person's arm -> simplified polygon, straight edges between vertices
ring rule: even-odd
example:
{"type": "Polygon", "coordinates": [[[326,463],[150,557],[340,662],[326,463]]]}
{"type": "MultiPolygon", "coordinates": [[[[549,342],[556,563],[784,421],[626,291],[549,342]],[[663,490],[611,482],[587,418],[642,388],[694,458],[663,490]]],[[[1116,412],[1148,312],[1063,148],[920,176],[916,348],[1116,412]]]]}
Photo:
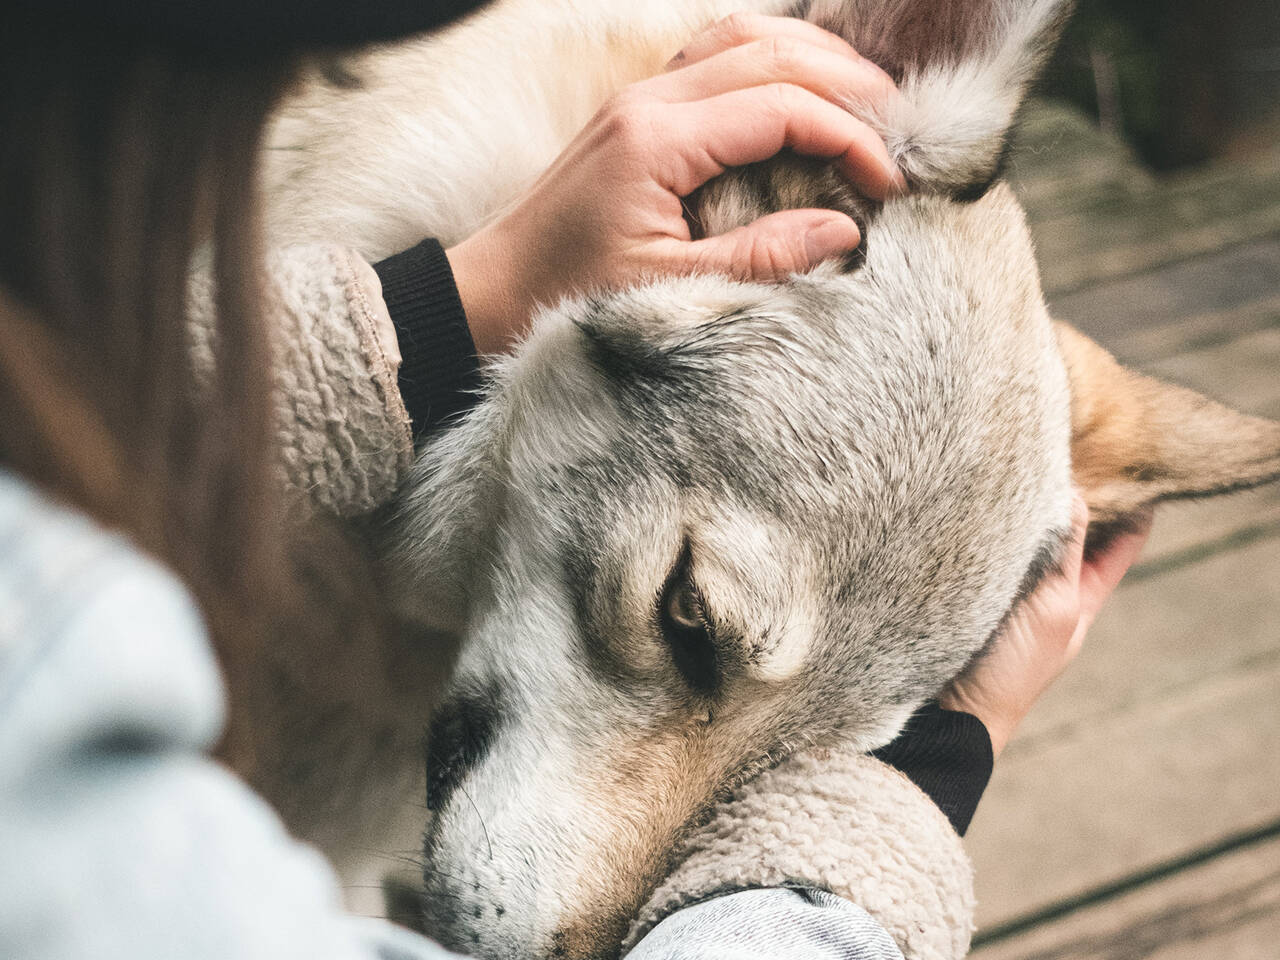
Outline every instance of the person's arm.
{"type": "MultiPolygon", "coordinates": [[[[280,478],[300,508],[347,516],[365,513],[388,501],[413,461],[413,434],[398,383],[402,355],[375,270],[350,250],[338,245],[312,244],[269,250],[264,267],[266,282],[263,315],[271,330],[275,387],[273,413],[280,478]]],[[[197,269],[190,278],[187,311],[197,369],[210,369],[215,360],[212,345],[215,328],[213,282],[209,269],[197,269]]]]}
{"type": "Polygon", "coordinates": [[[663,920],[626,955],[628,960],[800,960],[903,960],[902,952],[883,926],[861,907],[832,893],[805,887],[780,887],[739,891],[688,904],[663,920]]]}
{"type": "Polygon", "coordinates": [[[536,307],[591,290],[615,288],[657,277],[709,271],[754,281],[778,280],[854,249],[861,238],[855,222],[832,210],[786,210],[723,235],[692,241],[681,199],[729,166],[768,158],[785,145],[799,152],[827,157],[870,196],[880,198],[904,184],[878,135],[836,105],[853,96],[872,101],[896,96],[890,77],[836,36],[795,17],[740,16],[724,19],[692,39],[662,75],[630,86],[604,105],[549,169],[507,212],[446,252],[431,239],[375,265],[404,358],[399,384],[419,437],[466,407],[478,381],[478,357],[507,352],[525,336],[536,307]]]}
{"type": "MultiPolygon", "coordinates": [[[[706,903],[708,912],[726,911],[725,934],[733,899],[744,889],[775,888],[823,891],[859,908],[855,911],[806,911],[814,942],[851,942],[869,950],[888,939],[909,960],[958,960],[967,952],[974,908],[972,869],[959,837],[941,810],[902,773],[860,751],[837,746],[805,749],[738,788],[691,837],[680,854],[680,863],[643,908],[627,940],[635,960],[648,960],[645,942],[695,904],[706,903]],[[864,913],[881,929],[867,928],[864,913]]],[[[773,955],[805,960],[833,955],[797,950],[773,955]]],[[[699,954],[670,952],[656,956],[696,960],[699,954]]],[[[765,959],[770,953],[745,952],[734,956],[765,959]]]]}
{"type": "Polygon", "coordinates": [[[1089,513],[1082,500],[1076,499],[1071,540],[1058,568],[1010,616],[997,639],[935,699],[913,714],[897,739],[872,754],[903,772],[939,805],[961,837],[965,833],[992,772],[993,763],[1033,704],[1081,649],[1086,633],[1103,605],[1140,552],[1149,533],[1150,519],[1116,540],[1105,551],[1089,557],[1084,552],[1089,513]]]}
{"type": "Polygon", "coordinates": [[[448,960],[452,955],[431,943],[343,913],[335,875],[319,853],[291,839],[270,807],[206,753],[220,733],[223,705],[221,681],[199,617],[181,584],[126,543],[52,503],[0,470],[0,789],[0,956],[28,960],[160,960],[177,956],[189,960],[448,960]]]}

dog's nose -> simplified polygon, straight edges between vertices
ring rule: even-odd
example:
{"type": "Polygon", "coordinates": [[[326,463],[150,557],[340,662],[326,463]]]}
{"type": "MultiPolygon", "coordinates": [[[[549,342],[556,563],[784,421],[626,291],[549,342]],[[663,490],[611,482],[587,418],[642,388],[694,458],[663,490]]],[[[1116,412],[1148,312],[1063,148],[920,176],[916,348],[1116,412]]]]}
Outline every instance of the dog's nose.
{"type": "Polygon", "coordinates": [[[431,813],[440,810],[461,781],[487,754],[502,723],[500,686],[495,682],[482,689],[457,695],[445,703],[433,716],[428,735],[426,754],[426,804],[431,813]]]}

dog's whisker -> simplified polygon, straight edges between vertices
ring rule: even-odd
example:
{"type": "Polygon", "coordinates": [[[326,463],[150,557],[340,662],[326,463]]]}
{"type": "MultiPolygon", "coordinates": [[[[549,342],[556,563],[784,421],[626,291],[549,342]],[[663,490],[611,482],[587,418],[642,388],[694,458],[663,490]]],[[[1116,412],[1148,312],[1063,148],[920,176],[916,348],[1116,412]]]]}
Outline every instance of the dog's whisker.
{"type": "Polygon", "coordinates": [[[453,882],[458,885],[469,886],[471,883],[463,878],[434,867],[427,867],[424,872],[424,880],[431,877],[442,877],[453,882]]]}
{"type": "Polygon", "coordinates": [[[463,794],[471,805],[477,817],[487,844],[489,861],[492,862],[493,858],[493,850],[486,824],[479,808],[469,793],[468,793],[463,785],[459,784],[458,788],[463,794]]]}

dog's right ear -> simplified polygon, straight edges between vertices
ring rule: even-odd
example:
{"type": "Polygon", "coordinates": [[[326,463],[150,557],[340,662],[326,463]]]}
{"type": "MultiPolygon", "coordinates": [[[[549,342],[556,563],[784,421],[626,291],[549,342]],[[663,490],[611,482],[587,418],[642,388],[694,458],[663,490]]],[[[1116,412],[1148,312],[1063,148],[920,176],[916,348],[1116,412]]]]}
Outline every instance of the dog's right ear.
{"type": "Polygon", "coordinates": [[[1073,480],[1086,499],[1091,513],[1091,540],[1105,539],[1107,528],[1123,527],[1135,514],[1160,501],[1225,493],[1280,479],[1280,423],[1241,414],[1188,389],[1170,385],[1125,369],[1105,350],[1067,324],[1056,323],[1057,337],[1067,370],[1071,394],[1073,480]]]}
{"type": "Polygon", "coordinates": [[[889,104],[852,103],[850,109],[884,135],[890,152],[914,189],[976,199],[998,177],[1014,115],[1052,49],[1071,10],[1072,0],[812,0],[804,17],[849,41],[859,53],[886,69],[898,84],[902,96],[889,104]]]}

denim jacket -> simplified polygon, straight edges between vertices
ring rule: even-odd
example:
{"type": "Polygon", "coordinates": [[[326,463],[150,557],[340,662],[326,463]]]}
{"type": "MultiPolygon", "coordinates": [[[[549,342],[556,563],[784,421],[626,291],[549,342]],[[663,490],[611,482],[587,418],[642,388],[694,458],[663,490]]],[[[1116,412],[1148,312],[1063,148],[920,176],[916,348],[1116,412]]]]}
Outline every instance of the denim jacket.
{"type": "MultiPolygon", "coordinates": [[[[0,470],[0,956],[9,960],[297,959],[380,958],[411,960],[453,956],[440,947],[399,927],[344,913],[334,871],[318,852],[290,838],[269,806],[208,754],[223,724],[224,698],[221,679],[198,612],[180,582],[122,538],[47,499],[12,474],[0,470]]],[[[730,893],[681,909],[658,925],[629,955],[634,960],[681,958],[902,959],[892,939],[866,912],[846,900],[815,890],[765,889],[730,893]]]]}

